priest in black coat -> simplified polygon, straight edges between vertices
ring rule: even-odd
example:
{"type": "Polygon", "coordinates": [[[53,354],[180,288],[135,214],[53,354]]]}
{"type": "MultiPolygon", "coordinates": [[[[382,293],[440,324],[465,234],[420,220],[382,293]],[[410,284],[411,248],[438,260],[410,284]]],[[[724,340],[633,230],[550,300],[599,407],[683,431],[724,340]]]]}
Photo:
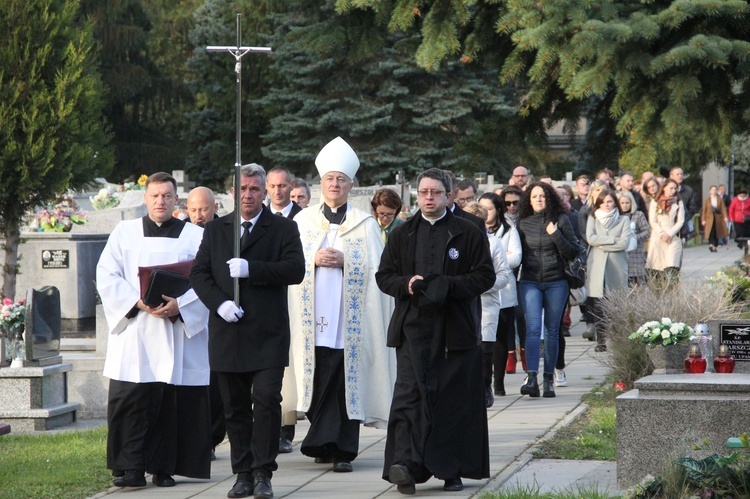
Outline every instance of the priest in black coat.
{"type": "Polygon", "coordinates": [[[221,397],[224,402],[226,426],[231,446],[232,469],[237,475],[237,481],[227,497],[272,497],[271,476],[278,466],[276,462],[281,424],[281,387],[284,368],[288,365],[290,336],[286,286],[300,283],[304,276],[304,258],[297,225],[288,218],[274,215],[262,203],[266,193],[265,171],[258,165],[252,164],[241,167],[241,205],[239,211],[243,220],[240,258],[233,258],[234,222],[237,210],[206,225],[204,235],[192,269],[191,286],[209,310],[209,358],[211,370],[217,372],[221,397]],[[240,307],[233,303],[233,277],[239,277],[240,307]]]}
{"type": "Polygon", "coordinates": [[[397,376],[388,425],[383,478],[397,485],[401,493],[413,495],[416,483],[423,483],[433,476],[445,481],[444,489],[448,491],[463,490],[462,477],[476,479],[489,477],[489,454],[486,411],[482,375],[480,323],[476,313],[476,298],[493,286],[495,275],[486,233],[471,222],[456,216],[447,209],[450,178],[441,170],[429,169],[418,177],[418,199],[420,210],[409,220],[393,230],[386,244],[376,276],[377,284],[383,292],[396,298],[396,306],[388,329],[387,344],[397,350],[397,376]]]}

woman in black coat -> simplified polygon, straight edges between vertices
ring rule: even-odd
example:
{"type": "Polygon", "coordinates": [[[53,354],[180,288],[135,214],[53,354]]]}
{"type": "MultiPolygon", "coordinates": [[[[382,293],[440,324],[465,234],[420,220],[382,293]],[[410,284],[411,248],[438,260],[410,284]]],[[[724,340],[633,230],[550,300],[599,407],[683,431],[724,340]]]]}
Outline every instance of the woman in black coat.
{"type": "Polygon", "coordinates": [[[542,320],[544,314],[545,341],[544,354],[543,397],[554,397],[554,371],[558,355],[560,322],[568,299],[569,288],[564,272],[565,260],[574,258],[582,249],[563,210],[561,201],[552,186],[538,181],[528,187],[522,199],[518,228],[522,246],[522,268],[519,286],[521,299],[526,318],[526,351],[528,380],[521,388],[521,394],[536,397],[540,395],[537,377],[539,369],[542,320]]]}

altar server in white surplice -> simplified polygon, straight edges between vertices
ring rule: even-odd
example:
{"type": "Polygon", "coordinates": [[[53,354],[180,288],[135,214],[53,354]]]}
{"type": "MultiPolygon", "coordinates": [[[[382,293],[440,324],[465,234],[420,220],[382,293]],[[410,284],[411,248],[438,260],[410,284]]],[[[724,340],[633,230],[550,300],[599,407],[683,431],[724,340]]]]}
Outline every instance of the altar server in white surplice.
{"type": "Polygon", "coordinates": [[[302,284],[289,287],[289,309],[291,332],[290,365],[284,376],[283,403],[286,424],[293,423],[295,410],[306,412],[311,426],[299,450],[320,463],[333,463],[334,472],[352,472],[351,462],[358,454],[359,424],[386,428],[395,376],[395,355],[386,345],[386,330],[394,302],[378,289],[375,278],[383,248],[379,225],[371,214],[350,205],[347,201],[359,163],[356,152],[339,136],[321,150],[315,162],[321,178],[321,204],[301,211],[293,218],[299,228],[305,259],[305,276],[302,284]]]}
{"type": "Polygon", "coordinates": [[[144,472],[153,473],[153,483],[161,487],[174,486],[172,475],[210,478],[210,423],[208,393],[209,376],[207,310],[192,289],[177,298],[162,296],[165,302],[157,307],[148,307],[141,299],[139,268],[194,260],[204,229],[171,216],[177,200],[175,179],[167,173],[155,173],[147,179],[144,199],[149,215],[139,219],[124,221],[117,225],[104,248],[97,267],[97,285],[107,320],[109,335],[104,374],[109,379],[107,465],[113,471],[115,486],[135,487],[146,486],[144,472]]]}

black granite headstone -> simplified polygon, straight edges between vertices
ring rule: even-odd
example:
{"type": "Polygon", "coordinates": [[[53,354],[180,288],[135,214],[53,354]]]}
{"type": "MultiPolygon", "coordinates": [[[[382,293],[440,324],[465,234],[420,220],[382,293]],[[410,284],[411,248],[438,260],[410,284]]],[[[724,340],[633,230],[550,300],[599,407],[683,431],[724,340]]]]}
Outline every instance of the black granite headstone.
{"type": "Polygon", "coordinates": [[[55,286],[48,286],[37,290],[32,288],[27,292],[26,311],[26,359],[36,364],[44,364],[46,359],[59,356],[61,331],[61,315],[60,292],[55,286]]]}
{"type": "Polygon", "coordinates": [[[750,324],[746,321],[734,321],[730,322],[724,322],[719,324],[719,344],[726,344],[732,356],[737,360],[750,360],[750,324]]]}

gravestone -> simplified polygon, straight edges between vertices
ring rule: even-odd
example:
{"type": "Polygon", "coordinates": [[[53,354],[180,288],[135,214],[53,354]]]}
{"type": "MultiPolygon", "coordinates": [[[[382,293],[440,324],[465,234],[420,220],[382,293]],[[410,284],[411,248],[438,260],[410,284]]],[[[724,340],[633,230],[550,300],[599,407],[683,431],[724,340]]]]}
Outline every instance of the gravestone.
{"type": "Polygon", "coordinates": [[[59,290],[53,286],[47,286],[37,290],[32,288],[27,292],[26,305],[26,329],[25,336],[26,358],[23,365],[32,366],[46,366],[61,363],[63,359],[60,355],[61,323],[61,303],[59,290]]]}
{"type": "Polygon", "coordinates": [[[750,373],[750,320],[712,320],[707,323],[712,336],[714,356],[717,353],[721,344],[726,344],[735,360],[735,373],[750,373]]]}

